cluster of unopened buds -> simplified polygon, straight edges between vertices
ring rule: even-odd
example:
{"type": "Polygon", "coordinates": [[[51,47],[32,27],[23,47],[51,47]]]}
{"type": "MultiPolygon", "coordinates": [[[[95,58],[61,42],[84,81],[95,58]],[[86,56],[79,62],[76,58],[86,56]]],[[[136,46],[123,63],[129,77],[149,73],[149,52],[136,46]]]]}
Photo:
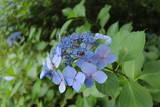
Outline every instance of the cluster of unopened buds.
{"type": "Polygon", "coordinates": [[[43,65],[42,71],[40,75],[40,79],[42,79],[45,77],[51,78],[52,82],[58,85],[59,85],[59,89],[60,93],[62,93],[66,90],[66,86],[71,86],[75,91],[79,91],[81,87],[82,84],[85,84],[86,88],[89,88],[93,86],[95,81],[101,84],[105,82],[108,78],[106,74],[101,70],[107,66],[107,64],[111,64],[117,60],[116,55],[110,52],[111,50],[109,46],[111,42],[112,41],[110,37],[99,33],[94,34],[89,32],[85,32],[87,33],[79,34],[75,33],[63,38],[59,42],[54,49],[52,49],[50,53],[46,59],[43,65]],[[97,41],[98,39],[106,41],[103,43],[98,44],[97,41]]]}

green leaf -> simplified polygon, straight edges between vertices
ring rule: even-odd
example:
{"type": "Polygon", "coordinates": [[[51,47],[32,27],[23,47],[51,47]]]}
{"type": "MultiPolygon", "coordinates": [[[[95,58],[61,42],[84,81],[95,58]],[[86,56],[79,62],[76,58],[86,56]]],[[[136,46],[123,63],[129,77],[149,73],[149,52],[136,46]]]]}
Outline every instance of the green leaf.
{"type": "Polygon", "coordinates": [[[22,81],[19,81],[19,82],[15,84],[14,88],[12,90],[10,97],[11,97],[17,92],[20,87],[22,83],[22,81]]]}
{"type": "Polygon", "coordinates": [[[128,61],[124,62],[123,66],[122,64],[122,68],[123,70],[125,75],[130,78],[133,79],[137,78],[135,77],[137,76],[141,73],[141,69],[143,65],[144,61],[144,56],[142,52],[135,60],[128,61]]]}
{"type": "Polygon", "coordinates": [[[100,10],[100,11],[97,18],[100,22],[101,27],[103,28],[109,19],[110,17],[109,11],[111,7],[112,6],[106,5],[100,10]]]}
{"type": "Polygon", "coordinates": [[[70,8],[66,8],[62,10],[64,16],[69,16],[72,11],[72,9],[70,8]]]}
{"type": "Polygon", "coordinates": [[[37,50],[41,51],[45,49],[48,44],[47,42],[42,41],[37,43],[36,42],[36,46],[37,50]]]}
{"type": "Polygon", "coordinates": [[[151,86],[155,88],[156,88],[160,89],[160,81],[159,83],[160,77],[160,60],[158,61],[154,61],[148,62],[144,64],[144,70],[142,71],[144,71],[142,75],[139,77],[137,78],[140,79],[146,82],[151,86]]]}
{"type": "Polygon", "coordinates": [[[107,36],[108,35],[112,37],[117,34],[115,33],[118,33],[119,29],[119,25],[117,21],[116,23],[112,24],[109,28],[107,32],[107,36]]]}
{"type": "Polygon", "coordinates": [[[81,26],[76,28],[76,33],[78,33],[89,32],[91,28],[91,24],[86,21],[84,25],[81,26]]]}
{"type": "Polygon", "coordinates": [[[152,107],[153,105],[152,98],[148,91],[143,87],[137,83],[132,81],[127,81],[124,85],[124,86],[121,91],[120,95],[117,102],[117,107],[152,107]]]}
{"type": "Polygon", "coordinates": [[[106,95],[104,95],[98,91],[96,87],[94,86],[90,88],[86,88],[83,92],[84,97],[92,96],[97,97],[104,97],[106,95]]]}
{"type": "Polygon", "coordinates": [[[36,81],[32,88],[32,99],[34,99],[40,95],[41,87],[40,88],[41,82],[42,81],[37,80],[39,81],[36,81]]]}
{"type": "Polygon", "coordinates": [[[123,31],[121,31],[116,34],[113,38],[111,46],[112,50],[113,53],[117,54],[118,58],[118,62],[120,63],[124,63],[123,62],[135,59],[138,55],[139,57],[139,54],[143,52],[144,47],[145,43],[145,35],[143,31],[141,32],[131,32],[131,33],[125,30],[123,31]]]}
{"type": "Polygon", "coordinates": [[[120,32],[122,30],[123,32],[123,30],[131,32],[133,28],[132,25],[132,23],[126,23],[128,24],[124,24],[120,29],[120,32]]]}
{"type": "Polygon", "coordinates": [[[69,20],[65,22],[62,27],[60,31],[60,35],[61,35],[67,31],[67,29],[71,23],[72,21],[73,20],[69,20]]]}
{"type": "Polygon", "coordinates": [[[84,4],[85,0],[82,0],[79,4],[74,7],[73,10],[76,15],[76,17],[84,17],[85,15],[85,9],[84,4]]]}
{"type": "Polygon", "coordinates": [[[96,88],[97,86],[98,91],[108,96],[110,96],[114,98],[114,96],[115,98],[119,90],[119,84],[117,76],[113,73],[109,72],[107,72],[108,78],[105,83],[102,84],[96,83],[96,88]]]}
{"type": "Polygon", "coordinates": [[[75,94],[75,92],[71,89],[70,88],[68,89],[67,90],[65,94],[65,98],[68,99],[72,99],[75,94]]]}

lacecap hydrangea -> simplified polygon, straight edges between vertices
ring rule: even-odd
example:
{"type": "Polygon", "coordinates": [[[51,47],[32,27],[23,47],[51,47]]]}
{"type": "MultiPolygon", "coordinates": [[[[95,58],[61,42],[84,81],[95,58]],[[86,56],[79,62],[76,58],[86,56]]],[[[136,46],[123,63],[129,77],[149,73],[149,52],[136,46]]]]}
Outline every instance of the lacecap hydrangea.
{"type": "Polygon", "coordinates": [[[52,82],[58,85],[59,85],[59,89],[60,93],[62,93],[66,90],[66,86],[71,86],[75,91],[79,91],[81,87],[82,84],[85,84],[86,87],[89,88],[93,86],[95,81],[101,84],[105,82],[108,78],[106,74],[101,70],[107,66],[107,64],[111,64],[117,60],[117,59],[116,55],[110,52],[111,51],[110,47],[109,47],[112,41],[112,40],[109,36],[98,33],[94,34],[89,32],[85,32],[87,33],[79,34],[75,33],[63,38],[59,42],[54,49],[52,49],[50,53],[46,59],[43,65],[42,71],[40,75],[40,79],[42,79],[45,77],[51,78],[52,82]],[[102,40],[106,42],[103,43],[97,43],[98,40],[102,40]]]}

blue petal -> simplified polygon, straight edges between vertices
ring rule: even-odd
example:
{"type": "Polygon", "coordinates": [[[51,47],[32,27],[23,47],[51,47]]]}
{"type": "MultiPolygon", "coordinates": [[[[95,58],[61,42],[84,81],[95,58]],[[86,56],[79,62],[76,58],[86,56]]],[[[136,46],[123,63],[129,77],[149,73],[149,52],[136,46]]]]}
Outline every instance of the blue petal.
{"type": "Polygon", "coordinates": [[[73,85],[73,81],[76,75],[76,70],[73,68],[69,66],[67,66],[64,70],[64,77],[68,85],[71,86],[73,85]]]}
{"type": "Polygon", "coordinates": [[[98,55],[100,57],[106,57],[110,51],[110,48],[106,45],[100,45],[100,47],[99,45],[97,49],[96,47],[95,54],[98,55]]]}
{"type": "Polygon", "coordinates": [[[94,84],[94,80],[91,78],[86,78],[85,80],[85,84],[86,88],[89,88],[93,86],[94,84]]]}
{"type": "Polygon", "coordinates": [[[47,57],[46,61],[47,67],[51,70],[53,70],[53,66],[51,61],[49,57],[47,57]]]}
{"type": "Polygon", "coordinates": [[[75,78],[75,80],[81,84],[83,84],[85,80],[85,74],[81,72],[78,72],[75,78]]]}
{"type": "Polygon", "coordinates": [[[73,86],[72,86],[75,91],[79,91],[81,87],[81,83],[77,81],[74,81],[73,86]]]}
{"type": "Polygon", "coordinates": [[[55,55],[52,60],[52,63],[56,66],[54,67],[58,68],[61,62],[61,56],[57,55],[55,55]]]}
{"type": "Polygon", "coordinates": [[[65,78],[65,80],[68,86],[72,86],[73,85],[74,79],[70,78],[65,78]]]}
{"type": "Polygon", "coordinates": [[[105,60],[106,65],[107,64],[110,64],[116,61],[117,59],[116,55],[111,53],[109,54],[108,55],[105,60]]]}
{"type": "Polygon", "coordinates": [[[98,72],[94,73],[94,77],[93,78],[99,83],[104,83],[108,77],[107,76],[104,72],[100,71],[96,71],[98,72]]]}
{"type": "Polygon", "coordinates": [[[61,79],[58,73],[57,72],[53,72],[52,82],[54,82],[56,84],[60,84],[61,80],[61,79]]]}
{"type": "Polygon", "coordinates": [[[66,90],[66,87],[64,81],[62,81],[59,86],[59,90],[61,94],[62,93],[66,90]]]}
{"type": "Polygon", "coordinates": [[[105,39],[106,41],[106,45],[107,45],[111,44],[112,40],[112,38],[106,35],[100,34],[101,33],[96,33],[95,35],[95,39],[105,39]]]}
{"type": "Polygon", "coordinates": [[[90,63],[86,62],[85,62],[83,63],[82,63],[81,67],[80,67],[82,71],[86,73],[88,75],[92,74],[92,73],[96,72],[96,66],[90,63]]]}
{"type": "Polygon", "coordinates": [[[76,70],[72,67],[68,66],[64,69],[64,76],[68,78],[74,78],[76,74],[76,70]]]}
{"type": "Polygon", "coordinates": [[[43,79],[45,76],[46,71],[43,69],[42,70],[40,74],[40,79],[43,79]]]}

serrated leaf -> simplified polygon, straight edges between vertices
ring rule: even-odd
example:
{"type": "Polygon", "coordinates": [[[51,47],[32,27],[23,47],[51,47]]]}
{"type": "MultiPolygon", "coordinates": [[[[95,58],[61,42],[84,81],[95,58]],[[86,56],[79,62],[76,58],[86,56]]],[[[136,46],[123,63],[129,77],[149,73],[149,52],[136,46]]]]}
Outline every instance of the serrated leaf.
{"type": "Polygon", "coordinates": [[[153,105],[152,98],[148,91],[143,87],[137,83],[132,81],[126,81],[123,87],[119,97],[117,101],[117,107],[152,107],[153,105]]]}
{"type": "Polygon", "coordinates": [[[68,28],[72,21],[73,20],[69,20],[65,22],[62,27],[60,31],[60,35],[61,35],[66,32],[67,28],[68,28]]]}
{"type": "Polygon", "coordinates": [[[112,24],[109,28],[107,32],[107,35],[111,36],[111,37],[117,34],[115,33],[118,33],[119,29],[119,25],[117,21],[116,23],[112,24]]]}
{"type": "Polygon", "coordinates": [[[111,7],[112,6],[106,5],[100,10],[100,11],[97,18],[100,22],[101,27],[103,28],[109,19],[110,17],[109,11],[111,7]]]}
{"type": "Polygon", "coordinates": [[[143,65],[144,61],[144,57],[142,52],[135,60],[128,61],[124,62],[123,66],[122,64],[122,68],[123,70],[125,75],[132,79],[135,79],[137,75],[138,76],[141,72],[141,69],[143,65]]]}
{"type": "Polygon", "coordinates": [[[160,89],[160,81],[159,83],[160,77],[160,61],[150,61],[152,62],[148,62],[144,64],[144,68],[143,73],[140,77],[137,78],[140,79],[146,82],[151,86],[155,88],[156,88],[160,89]]]}
{"type": "Polygon", "coordinates": [[[96,88],[97,86],[98,91],[108,96],[110,96],[114,98],[114,96],[115,98],[119,90],[119,84],[117,76],[113,73],[109,72],[107,72],[108,78],[105,83],[102,84],[96,83],[96,88]]]}
{"type": "Polygon", "coordinates": [[[97,97],[104,97],[106,95],[104,95],[98,91],[96,87],[94,86],[90,88],[86,88],[83,92],[84,97],[92,96],[97,97]]]}

